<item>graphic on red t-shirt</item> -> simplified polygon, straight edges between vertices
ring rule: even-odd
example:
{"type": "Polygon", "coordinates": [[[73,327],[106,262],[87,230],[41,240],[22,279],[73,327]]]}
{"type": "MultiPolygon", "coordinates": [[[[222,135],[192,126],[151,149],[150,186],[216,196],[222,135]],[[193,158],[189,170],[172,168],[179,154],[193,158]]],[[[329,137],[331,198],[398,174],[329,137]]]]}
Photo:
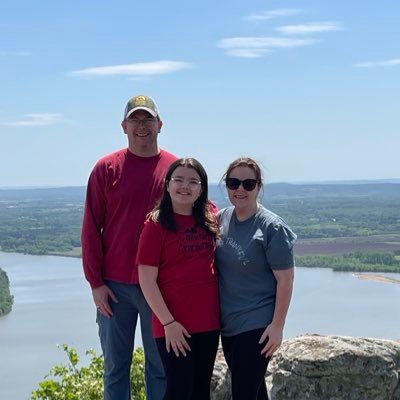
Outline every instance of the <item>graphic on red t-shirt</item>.
{"type": "MultiPolygon", "coordinates": [[[[151,221],[146,221],[139,244],[137,263],[142,265],[155,266],[159,268],[157,282],[164,300],[175,320],[179,322],[191,333],[202,332],[219,329],[220,325],[219,318],[219,307],[218,284],[214,261],[215,241],[214,237],[196,224],[193,216],[186,216],[174,214],[179,228],[176,232],[168,231],[158,223],[151,221]]],[[[157,317],[153,315],[153,336],[158,337],[164,336],[164,329],[157,317]]]]}

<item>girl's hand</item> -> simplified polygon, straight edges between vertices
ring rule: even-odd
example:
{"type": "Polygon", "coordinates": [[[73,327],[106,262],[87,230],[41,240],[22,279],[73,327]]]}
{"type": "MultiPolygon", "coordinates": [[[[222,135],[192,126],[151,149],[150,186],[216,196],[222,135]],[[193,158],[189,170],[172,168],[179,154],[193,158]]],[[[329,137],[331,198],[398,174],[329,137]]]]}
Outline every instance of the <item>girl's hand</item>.
{"type": "Polygon", "coordinates": [[[186,337],[189,338],[191,337],[185,328],[178,322],[174,320],[174,322],[164,327],[165,332],[166,344],[166,348],[168,353],[172,349],[178,358],[181,352],[183,356],[186,356],[186,352],[191,350],[189,345],[186,340],[186,337]]]}

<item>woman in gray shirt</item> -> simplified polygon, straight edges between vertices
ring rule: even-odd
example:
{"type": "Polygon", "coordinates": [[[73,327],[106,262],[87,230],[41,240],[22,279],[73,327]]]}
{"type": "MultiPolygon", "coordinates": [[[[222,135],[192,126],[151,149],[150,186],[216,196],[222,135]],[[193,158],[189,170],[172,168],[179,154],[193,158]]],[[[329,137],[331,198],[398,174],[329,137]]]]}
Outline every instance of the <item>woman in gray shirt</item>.
{"type": "Polygon", "coordinates": [[[294,270],[293,246],[296,240],[296,236],[282,219],[259,204],[257,199],[262,186],[262,174],[259,165],[250,158],[244,157],[231,162],[224,176],[229,198],[233,206],[220,210],[219,215],[221,239],[217,242],[216,263],[219,273],[219,280],[222,330],[221,331],[224,354],[231,373],[233,400],[268,400],[264,377],[269,360],[282,342],[284,325],[291,298],[293,284],[294,270]]]}

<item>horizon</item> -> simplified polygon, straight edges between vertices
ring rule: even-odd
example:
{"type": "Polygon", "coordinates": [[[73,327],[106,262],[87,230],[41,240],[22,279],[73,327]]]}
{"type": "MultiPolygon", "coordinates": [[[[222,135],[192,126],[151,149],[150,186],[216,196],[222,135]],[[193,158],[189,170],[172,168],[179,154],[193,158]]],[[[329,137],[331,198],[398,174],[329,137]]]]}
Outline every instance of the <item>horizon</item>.
{"type": "Polygon", "coordinates": [[[0,170],[4,171],[0,179],[0,187],[85,186],[95,162],[103,156],[126,146],[126,137],[119,126],[127,100],[137,94],[147,94],[155,99],[164,123],[159,140],[160,147],[180,156],[197,158],[209,173],[209,180],[217,183],[230,162],[241,156],[250,156],[261,163],[268,182],[315,182],[381,180],[400,173],[400,122],[398,111],[400,87],[400,50],[398,45],[400,4],[397,0],[384,0],[380,2],[299,0],[295,4],[289,0],[231,2],[226,0],[187,4],[175,0],[133,4],[125,0],[100,4],[92,0],[83,1],[77,6],[66,0],[36,2],[22,0],[0,4],[0,84],[3,95],[0,99],[0,170]]]}
{"type": "MultiPolygon", "coordinates": [[[[283,182],[279,181],[271,182],[264,182],[264,186],[272,185],[276,184],[277,185],[281,184],[290,185],[353,185],[376,184],[400,184],[400,178],[390,178],[388,179],[376,179],[354,180],[315,181],[301,181],[283,182]]],[[[9,190],[42,189],[74,188],[82,188],[86,187],[86,183],[85,185],[67,185],[63,186],[57,185],[49,185],[37,186],[33,185],[29,186],[0,186],[0,190],[9,190]]],[[[209,185],[223,186],[223,182],[208,182],[209,185]]]]}

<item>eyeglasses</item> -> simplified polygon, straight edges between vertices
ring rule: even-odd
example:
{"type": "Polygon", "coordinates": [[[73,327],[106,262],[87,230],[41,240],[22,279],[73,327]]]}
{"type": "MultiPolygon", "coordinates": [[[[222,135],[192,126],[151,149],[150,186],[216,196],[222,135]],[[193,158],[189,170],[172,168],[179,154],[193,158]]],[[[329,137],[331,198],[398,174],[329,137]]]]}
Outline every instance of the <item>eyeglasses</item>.
{"type": "Polygon", "coordinates": [[[137,127],[140,125],[144,125],[146,127],[152,127],[154,122],[158,119],[154,118],[138,119],[136,118],[127,118],[126,120],[134,126],[137,127]]]}
{"type": "Polygon", "coordinates": [[[240,180],[236,178],[226,178],[225,182],[228,189],[233,190],[237,190],[240,186],[242,184],[244,190],[249,191],[251,191],[255,189],[255,188],[259,182],[255,179],[250,179],[240,180]]]}
{"type": "Polygon", "coordinates": [[[191,188],[196,188],[202,184],[203,183],[199,180],[193,179],[186,179],[179,177],[171,177],[170,180],[171,181],[175,183],[175,184],[179,186],[184,186],[182,185],[186,184],[191,188]]]}

